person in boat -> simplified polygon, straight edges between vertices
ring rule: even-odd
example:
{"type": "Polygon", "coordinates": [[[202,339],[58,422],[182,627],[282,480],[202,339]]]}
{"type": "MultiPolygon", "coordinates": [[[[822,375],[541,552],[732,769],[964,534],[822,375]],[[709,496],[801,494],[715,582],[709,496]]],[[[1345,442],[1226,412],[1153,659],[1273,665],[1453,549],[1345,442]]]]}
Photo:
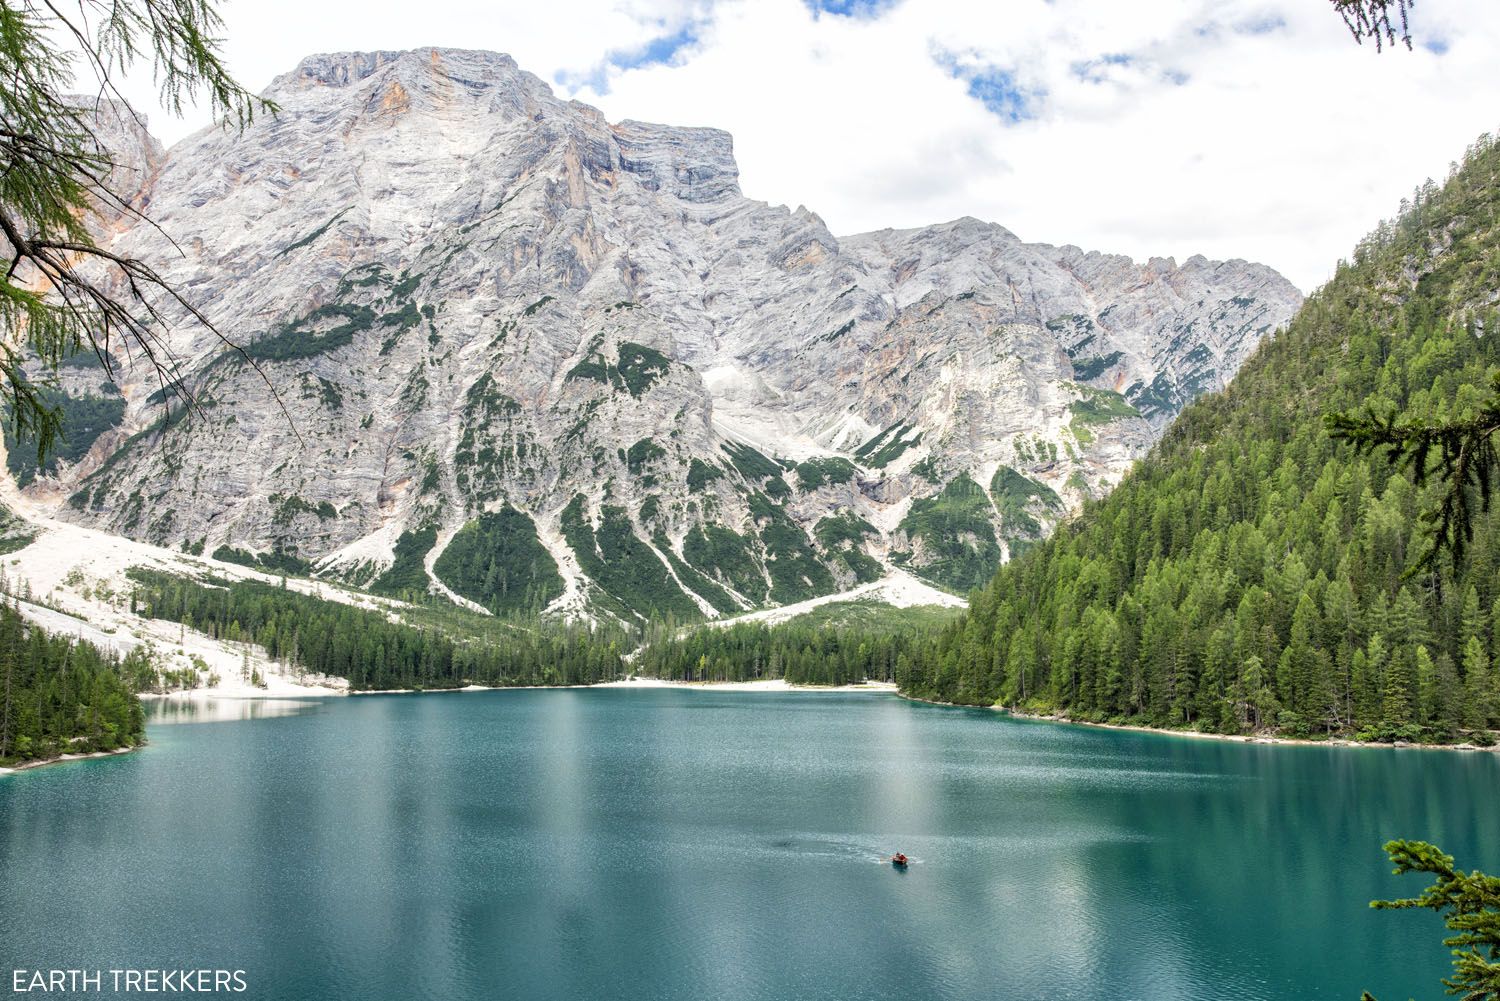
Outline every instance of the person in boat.
{"type": "Polygon", "coordinates": [[[909,862],[908,857],[903,853],[898,852],[892,856],[890,860],[893,866],[900,868],[906,867],[909,862]]]}

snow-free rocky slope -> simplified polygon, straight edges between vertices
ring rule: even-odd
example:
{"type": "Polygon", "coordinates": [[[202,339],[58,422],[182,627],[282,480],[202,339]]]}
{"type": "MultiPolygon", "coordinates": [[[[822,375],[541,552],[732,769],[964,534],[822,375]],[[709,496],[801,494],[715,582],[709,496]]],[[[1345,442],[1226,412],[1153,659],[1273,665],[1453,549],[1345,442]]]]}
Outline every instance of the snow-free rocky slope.
{"type": "Polygon", "coordinates": [[[539,609],[686,620],[804,599],[878,578],[894,565],[956,590],[976,583],[1073,505],[1110,487],[1190,397],[1222,386],[1260,340],[1295,312],[1301,295],[1272,269],[1240,261],[1147,261],[1024,242],[998,226],[971,220],[836,239],[813,211],[770,206],[741,195],[730,137],[719,130],[606,121],[596,109],[560,99],[508,57],[483,51],[428,50],[311,56],[269,89],[282,112],[241,132],[208,129],[153,157],[141,204],[183,251],[143,224],[108,234],[114,250],[149,257],[247,351],[253,366],[200,328],[179,324],[174,341],[201,412],[167,419],[146,371],[126,368],[122,416],[86,361],[64,371],[64,388],[104,413],[73,434],[75,458],[43,471],[26,490],[62,517],[139,539],[278,568],[305,569],[393,593],[428,588],[498,612],[539,609]]]}

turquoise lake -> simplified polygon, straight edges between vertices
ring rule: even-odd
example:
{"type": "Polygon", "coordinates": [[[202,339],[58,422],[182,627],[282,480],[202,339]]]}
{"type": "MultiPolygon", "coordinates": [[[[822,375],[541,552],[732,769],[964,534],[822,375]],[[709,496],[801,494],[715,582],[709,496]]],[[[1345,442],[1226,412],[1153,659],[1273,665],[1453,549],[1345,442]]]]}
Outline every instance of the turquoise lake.
{"type": "Polygon", "coordinates": [[[252,999],[893,999],[1282,999],[1439,998],[1448,964],[1440,918],[1428,912],[1372,912],[1369,899],[1417,892],[1420,880],[1394,878],[1379,846],[1393,836],[1435,840],[1467,867],[1500,870],[1500,756],[1492,754],[1254,745],[1012,720],[995,713],[917,705],[888,695],[595,689],[365,697],[281,706],[289,714],[232,722],[151,723],[146,751],[0,777],[0,973],[15,968],[243,968],[252,999]],[[881,860],[898,849],[914,858],[904,874],[881,860]]]}

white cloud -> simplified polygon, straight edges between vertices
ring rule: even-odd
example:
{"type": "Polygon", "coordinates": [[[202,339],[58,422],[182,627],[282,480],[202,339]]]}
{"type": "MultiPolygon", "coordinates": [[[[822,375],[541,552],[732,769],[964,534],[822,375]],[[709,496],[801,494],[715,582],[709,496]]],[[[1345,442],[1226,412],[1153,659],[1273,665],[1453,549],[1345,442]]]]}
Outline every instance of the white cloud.
{"type": "MultiPolygon", "coordinates": [[[[723,127],[734,133],[745,193],[774,202],[808,205],[837,232],[922,225],[967,214],[1002,223],[1025,238],[1134,255],[1245,257],[1272,264],[1306,289],[1322,281],[1359,238],[1427,176],[1441,177],[1470,141],[1500,119],[1500,78],[1492,70],[1500,44],[1500,3],[1472,0],[1418,6],[1413,26],[1418,50],[1377,53],[1353,42],[1335,14],[1320,0],[1155,0],[1148,4],[1095,0],[1017,0],[983,5],[967,0],[907,0],[858,18],[814,13],[800,0],[554,0],[548,4],[504,5],[428,0],[415,22],[410,4],[379,0],[356,4],[242,0],[226,8],[229,65],[257,88],[311,51],[450,45],[497,49],[610,116],[723,127]],[[648,55],[669,61],[629,65],[648,55]]],[[[186,127],[170,128],[155,114],[157,133],[176,138],[186,127]]]]}

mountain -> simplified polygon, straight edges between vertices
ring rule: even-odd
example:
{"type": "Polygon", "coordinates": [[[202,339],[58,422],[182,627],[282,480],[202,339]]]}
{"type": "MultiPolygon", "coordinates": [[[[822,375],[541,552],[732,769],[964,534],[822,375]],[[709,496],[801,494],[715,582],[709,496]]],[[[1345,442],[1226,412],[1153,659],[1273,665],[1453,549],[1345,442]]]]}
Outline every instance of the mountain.
{"type": "Polygon", "coordinates": [[[86,358],[62,373],[61,392],[78,412],[63,459],[33,470],[15,447],[9,461],[32,499],[88,526],[274,569],[311,572],[393,594],[435,589],[457,602],[505,613],[539,610],[682,620],[798,601],[873,580],[900,566],[953,590],[984,581],[1000,561],[1042,537],[1065,511],[1114,484],[1189,398],[1221,386],[1262,339],[1295,312],[1301,295],[1272,269],[1239,261],[1130,259],[1024,242],[1001,227],[972,220],[837,239],[813,211],[770,206],[741,195],[730,136],[718,130],[608,121],[594,108],[562,99],[502,54],[428,49],[309,57],[266,92],[282,110],[239,133],[211,128],[146,161],[154,171],[137,199],[157,226],[120,224],[105,234],[110,249],[154,260],[244,353],[185,321],[172,332],[180,379],[165,388],[126,358],[118,395],[86,358]],[[174,390],[196,398],[196,409],[164,409],[174,390]]]}
{"type": "Polygon", "coordinates": [[[1424,521],[1442,484],[1416,485],[1409,470],[1330,438],[1324,415],[1371,406],[1376,412],[1456,419],[1483,403],[1500,359],[1494,333],[1500,326],[1500,145],[1486,137],[1440,189],[1428,182],[1398,221],[1382,225],[1307,303],[1285,333],[1263,344],[1223,393],[1203,397],[1186,408],[1160,442],[1108,498],[999,573],[971,603],[969,615],[934,644],[923,645],[902,684],[913,694],[954,702],[1013,705],[1095,721],[1127,721],[1232,733],[1271,730],[1297,735],[1348,733],[1370,738],[1492,741],[1485,728],[1500,722],[1500,577],[1500,505],[1481,518],[1465,558],[1411,579],[1406,572],[1426,547],[1424,521]]]}

